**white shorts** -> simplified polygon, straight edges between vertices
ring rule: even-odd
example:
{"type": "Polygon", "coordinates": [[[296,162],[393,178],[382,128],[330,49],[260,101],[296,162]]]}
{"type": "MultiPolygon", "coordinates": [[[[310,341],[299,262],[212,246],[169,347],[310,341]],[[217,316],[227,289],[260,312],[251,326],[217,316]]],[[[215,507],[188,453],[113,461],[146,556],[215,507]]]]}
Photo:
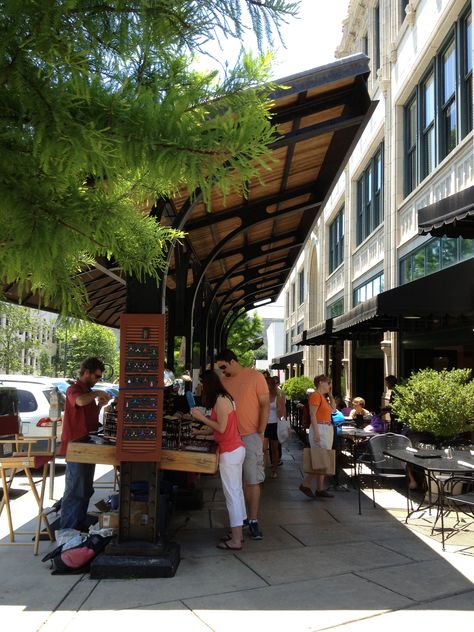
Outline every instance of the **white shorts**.
{"type": "Polygon", "coordinates": [[[332,424],[324,424],[318,423],[318,429],[320,436],[320,441],[316,442],[314,438],[314,434],[312,425],[310,426],[309,431],[309,439],[310,447],[318,447],[327,449],[331,449],[333,444],[333,438],[334,428],[332,424]]]}

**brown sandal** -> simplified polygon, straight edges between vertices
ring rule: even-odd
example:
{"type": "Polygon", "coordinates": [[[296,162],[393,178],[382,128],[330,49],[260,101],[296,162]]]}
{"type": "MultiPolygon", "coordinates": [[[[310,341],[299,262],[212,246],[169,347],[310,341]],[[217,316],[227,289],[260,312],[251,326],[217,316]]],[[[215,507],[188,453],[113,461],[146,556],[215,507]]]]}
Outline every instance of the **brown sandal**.
{"type": "Polygon", "coordinates": [[[222,540],[216,545],[216,548],[223,550],[234,551],[241,551],[243,547],[233,547],[228,544],[228,541],[222,540]]]}
{"type": "Polygon", "coordinates": [[[307,496],[311,498],[314,498],[314,495],[311,489],[302,484],[299,486],[299,490],[307,496]]]}

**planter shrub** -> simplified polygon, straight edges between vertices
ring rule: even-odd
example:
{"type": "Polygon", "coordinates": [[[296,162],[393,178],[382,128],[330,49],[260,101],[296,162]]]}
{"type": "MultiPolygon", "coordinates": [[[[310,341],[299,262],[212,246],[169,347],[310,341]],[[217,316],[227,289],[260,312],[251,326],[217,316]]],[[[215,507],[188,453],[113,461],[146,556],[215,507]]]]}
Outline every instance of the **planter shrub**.
{"type": "Polygon", "coordinates": [[[417,431],[432,433],[436,438],[453,438],[472,429],[472,424],[474,416],[474,382],[472,378],[470,369],[461,369],[445,370],[438,372],[432,369],[424,369],[411,375],[405,383],[396,386],[393,401],[391,405],[392,410],[402,423],[417,431]]]}
{"type": "Polygon", "coordinates": [[[282,389],[286,396],[288,400],[293,401],[300,401],[306,398],[306,392],[308,388],[314,388],[314,384],[312,379],[308,377],[304,376],[300,376],[291,378],[284,382],[282,389]]]}

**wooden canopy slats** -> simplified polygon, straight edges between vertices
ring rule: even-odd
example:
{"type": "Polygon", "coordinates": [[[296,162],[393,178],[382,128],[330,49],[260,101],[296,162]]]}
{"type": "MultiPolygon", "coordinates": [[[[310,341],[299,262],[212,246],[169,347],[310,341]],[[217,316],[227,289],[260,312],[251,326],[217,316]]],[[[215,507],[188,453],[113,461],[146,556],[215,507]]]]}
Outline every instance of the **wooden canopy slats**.
{"type": "MultiPolygon", "coordinates": [[[[324,200],[328,197],[335,178],[344,165],[351,147],[361,132],[373,106],[367,93],[368,60],[366,55],[358,54],[329,64],[279,80],[273,95],[272,120],[276,132],[270,164],[248,183],[248,196],[231,191],[226,195],[214,190],[209,207],[205,204],[200,192],[179,191],[171,200],[158,200],[153,205],[153,214],[164,224],[181,228],[186,233],[185,246],[188,257],[175,256],[176,250],[170,252],[165,282],[167,291],[185,297],[186,305],[176,306],[196,322],[198,307],[202,325],[211,313],[222,321],[224,314],[241,306],[247,309],[260,298],[277,298],[320,211],[324,200]],[[190,267],[184,275],[180,269],[184,264],[190,267]]],[[[102,260],[96,266],[79,274],[89,296],[89,313],[93,321],[118,328],[120,314],[126,310],[126,283],[115,263],[102,260]]],[[[19,302],[16,286],[3,285],[3,289],[8,300],[19,302]]],[[[38,297],[26,295],[21,297],[24,304],[38,307],[38,297]]]]}

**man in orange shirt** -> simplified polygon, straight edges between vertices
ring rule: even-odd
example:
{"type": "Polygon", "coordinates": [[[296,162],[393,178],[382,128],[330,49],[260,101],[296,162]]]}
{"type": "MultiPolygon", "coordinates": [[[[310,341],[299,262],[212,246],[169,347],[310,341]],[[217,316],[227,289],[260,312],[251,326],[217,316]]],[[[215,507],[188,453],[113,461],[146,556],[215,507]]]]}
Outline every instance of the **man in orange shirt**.
{"type": "Polygon", "coordinates": [[[259,540],[263,537],[257,520],[260,498],[260,485],[265,480],[263,447],[264,435],[269,415],[269,390],[264,376],[256,370],[242,366],[234,352],[226,348],[216,355],[216,364],[222,374],[221,381],[236,403],[239,431],[245,444],[246,454],[243,466],[244,491],[247,507],[249,533],[252,539],[259,540]]]}

